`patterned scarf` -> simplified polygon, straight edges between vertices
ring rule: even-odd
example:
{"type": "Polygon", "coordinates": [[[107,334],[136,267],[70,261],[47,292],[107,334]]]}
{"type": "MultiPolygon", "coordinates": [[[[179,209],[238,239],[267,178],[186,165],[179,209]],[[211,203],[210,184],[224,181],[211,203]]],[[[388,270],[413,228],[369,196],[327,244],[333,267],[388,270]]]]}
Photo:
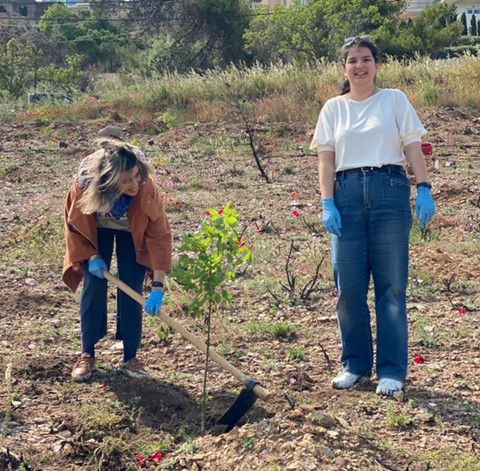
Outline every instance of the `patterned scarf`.
{"type": "Polygon", "coordinates": [[[113,206],[110,211],[110,214],[118,221],[125,215],[132,204],[134,200],[134,197],[124,194],[122,194],[115,202],[113,206]]]}

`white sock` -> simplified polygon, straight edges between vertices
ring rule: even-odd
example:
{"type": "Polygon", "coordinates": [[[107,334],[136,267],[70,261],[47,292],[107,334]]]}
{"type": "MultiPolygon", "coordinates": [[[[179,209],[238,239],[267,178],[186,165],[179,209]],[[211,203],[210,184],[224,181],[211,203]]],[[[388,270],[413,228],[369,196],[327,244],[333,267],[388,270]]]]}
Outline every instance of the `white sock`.
{"type": "Polygon", "coordinates": [[[403,387],[403,382],[395,379],[389,378],[381,378],[377,387],[376,392],[377,394],[382,395],[391,396],[395,393],[401,391],[403,387]]]}
{"type": "Polygon", "coordinates": [[[332,381],[332,387],[336,389],[348,389],[358,383],[362,376],[349,372],[345,370],[334,378],[332,381]]]}

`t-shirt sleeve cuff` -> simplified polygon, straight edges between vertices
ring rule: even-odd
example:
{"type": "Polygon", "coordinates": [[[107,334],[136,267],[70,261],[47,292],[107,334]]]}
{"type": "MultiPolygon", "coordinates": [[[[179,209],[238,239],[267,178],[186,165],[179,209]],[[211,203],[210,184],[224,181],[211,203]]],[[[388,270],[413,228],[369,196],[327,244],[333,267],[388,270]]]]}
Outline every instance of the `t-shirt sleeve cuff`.
{"type": "Polygon", "coordinates": [[[404,138],[402,142],[404,147],[412,143],[417,142],[421,142],[421,134],[414,134],[416,135],[411,135],[404,138]]]}
{"type": "Polygon", "coordinates": [[[322,152],[323,151],[330,151],[334,152],[335,150],[334,146],[330,144],[322,144],[316,140],[313,140],[309,148],[312,151],[322,152]]]}

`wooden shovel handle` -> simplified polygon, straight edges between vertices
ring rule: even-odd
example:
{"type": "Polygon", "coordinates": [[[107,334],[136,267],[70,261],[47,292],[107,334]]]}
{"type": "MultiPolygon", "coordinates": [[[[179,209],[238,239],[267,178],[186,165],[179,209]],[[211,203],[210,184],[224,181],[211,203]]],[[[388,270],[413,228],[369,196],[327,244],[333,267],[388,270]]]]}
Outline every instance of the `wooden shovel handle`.
{"type": "MultiPolygon", "coordinates": [[[[174,331],[178,332],[181,336],[203,353],[207,353],[207,348],[206,344],[190,332],[181,324],[172,318],[160,311],[159,318],[171,327],[174,331]]],[[[209,352],[209,357],[219,365],[238,379],[244,384],[248,383],[249,378],[224,358],[217,353],[214,349],[210,347],[209,352]]],[[[108,270],[103,270],[103,274],[105,278],[144,307],[145,301],[143,296],[138,293],[125,283],[114,276],[108,270]]],[[[269,396],[269,392],[258,384],[253,389],[254,394],[262,400],[266,400],[269,396]]]]}

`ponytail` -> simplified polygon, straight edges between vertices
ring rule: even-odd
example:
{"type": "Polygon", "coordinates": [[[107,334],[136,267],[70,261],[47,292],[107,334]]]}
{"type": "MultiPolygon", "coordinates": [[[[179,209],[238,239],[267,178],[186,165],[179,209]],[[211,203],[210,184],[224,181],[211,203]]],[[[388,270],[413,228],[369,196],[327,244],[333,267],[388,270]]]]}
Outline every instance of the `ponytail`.
{"type": "Polygon", "coordinates": [[[345,80],[342,84],[340,88],[340,95],[344,95],[349,93],[351,89],[350,82],[347,80],[345,80]]]}

